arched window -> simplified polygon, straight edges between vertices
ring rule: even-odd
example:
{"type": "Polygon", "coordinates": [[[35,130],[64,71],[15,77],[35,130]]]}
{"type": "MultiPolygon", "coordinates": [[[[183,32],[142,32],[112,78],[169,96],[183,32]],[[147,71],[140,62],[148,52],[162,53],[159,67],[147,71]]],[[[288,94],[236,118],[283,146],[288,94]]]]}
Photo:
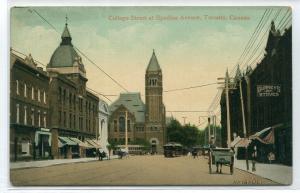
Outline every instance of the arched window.
{"type": "Polygon", "coordinates": [[[125,118],[121,116],[120,118],[119,116],[119,132],[125,132],[125,118]]]}

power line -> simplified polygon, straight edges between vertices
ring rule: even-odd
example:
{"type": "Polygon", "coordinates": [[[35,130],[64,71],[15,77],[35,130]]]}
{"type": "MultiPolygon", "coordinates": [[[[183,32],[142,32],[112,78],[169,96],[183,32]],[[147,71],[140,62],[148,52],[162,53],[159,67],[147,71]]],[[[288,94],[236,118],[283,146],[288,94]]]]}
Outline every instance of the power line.
{"type": "Polygon", "coordinates": [[[166,90],[163,92],[171,92],[185,90],[197,88],[208,86],[217,84],[217,82],[214,83],[204,84],[201,85],[188,87],[175,89],[166,90]]]}
{"type": "MultiPolygon", "coordinates": [[[[246,57],[243,63],[241,63],[241,67],[242,66],[246,65],[256,52],[256,51],[258,48],[258,46],[255,46],[257,47],[253,49],[249,57],[248,58],[247,60],[246,57]]],[[[269,19],[271,15],[272,11],[271,9],[270,15],[269,13],[265,20],[263,26],[260,30],[260,34],[261,33],[263,29],[269,20],[269,19]]],[[[269,29],[267,26],[266,32],[262,35],[260,40],[257,45],[261,42],[265,35],[269,30],[269,29]]],[[[254,46],[254,43],[256,42],[253,42],[252,46],[254,46]]],[[[260,36],[258,35],[256,38],[257,38],[260,36]]],[[[250,53],[250,50],[247,52],[250,53]]]]}
{"type": "MultiPolygon", "coordinates": [[[[92,89],[88,87],[86,87],[88,90],[93,92],[97,94],[102,96],[108,100],[111,101],[107,96],[117,96],[115,95],[106,95],[92,89]]],[[[12,48],[11,49],[12,51],[19,54],[24,56],[27,57],[27,55],[23,53],[12,48]]],[[[41,62],[37,61],[39,60],[33,59],[33,61],[38,63],[43,66],[46,67],[46,65],[41,62]]]]}
{"type": "MultiPolygon", "coordinates": [[[[116,80],[111,76],[107,73],[99,66],[94,62],[85,54],[78,48],[75,46],[73,47],[81,54],[90,62],[94,65],[102,72],[107,76],[115,83],[120,87],[127,92],[129,91],[116,80]]],[[[37,11],[34,9],[30,9],[28,10],[33,10],[41,19],[49,25],[59,34],[58,30],[44,17],[37,11]]]]}

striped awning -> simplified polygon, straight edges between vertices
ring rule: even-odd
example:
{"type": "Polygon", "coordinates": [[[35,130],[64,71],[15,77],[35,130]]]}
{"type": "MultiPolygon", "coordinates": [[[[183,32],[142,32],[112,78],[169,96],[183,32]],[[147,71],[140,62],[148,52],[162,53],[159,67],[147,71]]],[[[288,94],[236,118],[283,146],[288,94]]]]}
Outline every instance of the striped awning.
{"type": "Polygon", "coordinates": [[[59,136],[59,140],[61,140],[62,144],[65,145],[71,145],[69,146],[79,145],[77,143],[73,141],[68,137],[63,137],[59,136]]]}
{"type": "Polygon", "coordinates": [[[70,137],[70,139],[78,144],[79,146],[87,148],[93,148],[93,146],[92,146],[87,143],[82,141],[77,138],[73,137],[70,137]]]}
{"type": "Polygon", "coordinates": [[[87,139],[86,142],[95,148],[101,148],[101,145],[100,144],[96,142],[96,140],[87,139]]]}

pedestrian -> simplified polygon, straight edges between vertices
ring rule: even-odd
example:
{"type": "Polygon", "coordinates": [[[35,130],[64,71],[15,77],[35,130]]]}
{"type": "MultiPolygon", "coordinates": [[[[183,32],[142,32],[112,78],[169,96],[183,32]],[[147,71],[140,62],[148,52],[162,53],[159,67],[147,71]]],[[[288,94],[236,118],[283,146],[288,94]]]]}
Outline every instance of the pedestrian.
{"type": "Polygon", "coordinates": [[[275,156],[273,152],[271,150],[268,155],[268,159],[270,164],[275,160],[275,156]]]}
{"type": "Polygon", "coordinates": [[[252,170],[253,172],[256,171],[256,167],[257,153],[257,148],[258,147],[254,146],[252,156],[252,170]]]}
{"type": "Polygon", "coordinates": [[[101,161],[102,161],[102,153],[100,147],[98,150],[98,160],[101,161]]]}

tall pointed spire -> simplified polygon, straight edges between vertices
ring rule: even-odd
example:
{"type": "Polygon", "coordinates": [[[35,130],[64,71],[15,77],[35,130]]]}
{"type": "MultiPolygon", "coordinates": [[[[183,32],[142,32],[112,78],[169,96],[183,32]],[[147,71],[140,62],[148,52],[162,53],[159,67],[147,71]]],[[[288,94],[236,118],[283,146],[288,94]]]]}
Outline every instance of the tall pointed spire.
{"type": "Polygon", "coordinates": [[[153,51],[152,56],[150,60],[146,71],[161,71],[161,69],[158,62],[155,52],[154,48],[153,51]]]}
{"type": "Polygon", "coordinates": [[[66,21],[64,30],[61,36],[62,40],[61,45],[72,45],[71,41],[72,39],[71,35],[68,28],[68,18],[66,15],[66,21]]]}
{"type": "Polygon", "coordinates": [[[235,79],[239,80],[240,78],[241,80],[242,75],[239,64],[238,64],[236,72],[235,79]]]}

